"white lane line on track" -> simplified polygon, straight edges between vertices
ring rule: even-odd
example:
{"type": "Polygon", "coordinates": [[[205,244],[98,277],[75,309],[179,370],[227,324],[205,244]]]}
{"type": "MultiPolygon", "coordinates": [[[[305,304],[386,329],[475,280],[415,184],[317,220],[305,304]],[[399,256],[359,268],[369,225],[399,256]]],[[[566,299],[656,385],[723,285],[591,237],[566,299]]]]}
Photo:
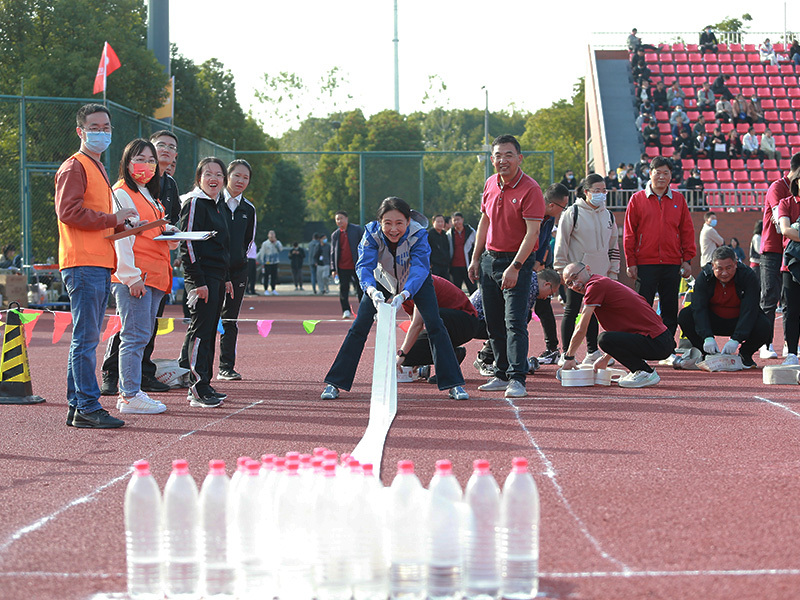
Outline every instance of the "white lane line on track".
{"type": "MultiPolygon", "coordinates": [[[[101,492],[119,482],[128,478],[133,469],[129,468],[126,472],[112,479],[106,483],[98,487],[90,493],[69,502],[52,513],[37,520],[32,523],[21,528],[12,534],[0,547],[0,555],[4,552],[14,543],[28,534],[36,531],[63,513],[76,506],[93,501],[101,492]]],[[[215,425],[254,406],[261,404],[264,400],[254,402],[225,416],[210,422],[199,428],[181,435],[173,442],[157,450],[163,452],[190,436],[215,425]]],[[[154,452],[142,458],[148,459],[156,453],[154,452]]]]}
{"type": "Polygon", "coordinates": [[[797,417],[800,417],[800,413],[797,412],[784,405],[774,401],[758,396],[753,397],[758,400],[780,408],[784,410],[797,417]]]}
{"type": "Polygon", "coordinates": [[[506,398],[505,400],[513,410],[517,421],[533,447],[539,455],[546,468],[544,475],[547,477],[554,488],[559,498],[568,512],[576,522],[581,532],[602,557],[620,567],[624,573],[632,572],[631,568],[605,551],[600,543],[589,531],[585,523],[575,511],[566,496],[556,477],[557,473],[552,463],[546,456],[521,418],[520,410],[514,403],[512,399],[506,398]]]}

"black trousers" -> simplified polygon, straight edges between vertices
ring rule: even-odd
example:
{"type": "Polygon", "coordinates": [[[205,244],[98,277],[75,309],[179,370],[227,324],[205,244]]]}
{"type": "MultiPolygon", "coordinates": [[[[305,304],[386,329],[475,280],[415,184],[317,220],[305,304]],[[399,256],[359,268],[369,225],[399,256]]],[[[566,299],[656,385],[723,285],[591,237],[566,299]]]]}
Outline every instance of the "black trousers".
{"type": "Polygon", "coordinates": [[[256,295],[255,286],[257,278],[257,273],[256,260],[252,258],[247,258],[247,280],[246,293],[252,295],[256,295]]]}
{"type": "MultiPolygon", "coordinates": [[[[759,311],[751,330],[746,339],[741,341],[739,352],[743,357],[751,358],[758,349],[768,341],[770,328],[769,320],[763,312],[759,311]]],[[[683,333],[693,346],[703,352],[704,339],[697,334],[693,306],[689,305],[680,311],[679,318],[679,324],[683,333]]],[[[740,319],[724,319],[709,310],[709,319],[713,335],[732,336],[740,319]]]]}
{"type": "MultiPolygon", "coordinates": [[[[566,302],[561,324],[562,336],[565,352],[569,345],[574,332],[576,319],[580,313],[581,308],[583,301],[583,295],[569,288],[566,290],[566,302]]],[[[587,352],[591,353],[597,350],[598,346],[598,342],[599,324],[595,315],[592,315],[586,336],[587,352]]]]}
{"type": "MultiPolygon", "coordinates": [[[[209,391],[214,359],[217,328],[221,312],[225,290],[225,282],[221,279],[207,276],[205,281],[208,288],[208,298],[206,302],[199,300],[195,306],[189,309],[191,318],[183,344],[179,361],[179,365],[190,370],[191,390],[194,395],[203,395],[209,391]]],[[[187,282],[187,295],[195,286],[187,282]]]]}
{"type": "Polygon", "coordinates": [[[361,301],[363,292],[359,283],[358,278],[354,269],[341,269],[337,271],[339,279],[339,298],[342,311],[351,311],[349,296],[351,284],[355,288],[359,304],[361,301]]]}
{"type": "Polygon", "coordinates": [[[598,337],[598,343],[603,352],[611,356],[618,362],[628,368],[632,373],[638,371],[653,372],[652,368],[647,364],[646,360],[659,360],[667,358],[672,352],[674,348],[674,337],[668,330],[654,338],[642,334],[623,332],[602,332],[598,337]]]}
{"type": "Polygon", "coordinates": [[[797,354],[798,350],[798,341],[800,338],[800,285],[795,281],[790,273],[786,272],[782,272],[783,284],[783,292],[785,303],[783,316],[785,337],[789,353],[797,354]]]}
{"type": "Polygon", "coordinates": [[[441,277],[448,280],[450,279],[450,269],[448,265],[438,265],[431,263],[431,274],[441,277]]]}
{"type": "Polygon", "coordinates": [[[678,322],[679,290],[681,276],[680,271],[680,265],[639,265],[635,289],[640,295],[644,297],[648,304],[653,305],[656,293],[658,293],[660,302],[660,314],[662,321],[669,331],[670,335],[674,338],[678,322]]]}
{"type": "MultiPolygon", "coordinates": [[[[119,358],[120,332],[118,331],[109,339],[104,356],[102,367],[102,371],[112,378],[118,380],[119,376],[119,358]]],[[[152,360],[152,356],[158,327],[157,322],[150,339],[144,349],[142,361],[142,378],[149,377],[154,378],[156,374],[156,367],[152,360]]],[[[166,302],[168,298],[168,294],[161,299],[157,314],[158,318],[162,316],[166,302]]]]}
{"type": "MultiPolygon", "coordinates": [[[[478,331],[481,321],[475,316],[460,310],[444,308],[439,308],[439,313],[454,349],[473,339],[478,331]]],[[[414,344],[407,354],[404,360],[404,366],[416,366],[433,364],[432,350],[427,330],[423,330],[414,344]]]]}
{"type": "Polygon", "coordinates": [[[265,264],[263,268],[263,281],[265,292],[269,290],[270,283],[272,291],[274,291],[277,284],[278,268],[278,264],[276,263],[274,264],[265,264]]]}
{"type": "Polygon", "coordinates": [[[467,286],[467,290],[470,295],[475,292],[477,288],[477,284],[471,281],[468,276],[467,267],[458,267],[450,266],[450,278],[454,285],[460,289],[462,288],[462,284],[467,286]]]}
{"type": "Polygon", "coordinates": [[[248,283],[247,270],[230,273],[234,293],[233,298],[225,293],[221,313],[223,332],[220,337],[220,351],[219,370],[234,370],[236,355],[236,347],[238,335],[238,325],[236,320],[239,316],[242,302],[248,283]]]}

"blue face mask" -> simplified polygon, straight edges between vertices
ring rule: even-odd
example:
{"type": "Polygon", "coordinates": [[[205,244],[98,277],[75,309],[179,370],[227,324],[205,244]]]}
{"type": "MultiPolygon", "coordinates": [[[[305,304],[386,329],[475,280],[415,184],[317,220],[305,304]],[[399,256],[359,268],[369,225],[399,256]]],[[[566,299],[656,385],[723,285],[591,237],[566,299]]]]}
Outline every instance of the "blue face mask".
{"type": "Polygon", "coordinates": [[[712,227],[716,227],[717,223],[717,219],[712,219],[711,221],[710,219],[709,225],[712,227]]]}
{"type": "Polygon", "coordinates": [[[604,204],[606,200],[606,193],[592,193],[588,199],[590,203],[595,207],[598,208],[604,204]]]}
{"type": "Polygon", "coordinates": [[[101,132],[85,131],[85,139],[84,144],[86,149],[94,153],[100,154],[106,150],[110,146],[112,137],[111,132],[101,132]]]}

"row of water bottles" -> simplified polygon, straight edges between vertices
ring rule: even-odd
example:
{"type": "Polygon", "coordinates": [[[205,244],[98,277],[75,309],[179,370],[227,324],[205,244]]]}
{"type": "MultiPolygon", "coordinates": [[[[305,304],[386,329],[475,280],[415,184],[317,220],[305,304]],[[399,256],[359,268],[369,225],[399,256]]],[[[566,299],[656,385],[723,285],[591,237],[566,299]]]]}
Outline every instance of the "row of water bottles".
{"type": "Polygon", "coordinates": [[[137,462],[126,492],[125,505],[129,595],[133,600],[171,598],[316,600],[405,600],[506,599],[521,600],[535,597],[538,589],[539,505],[537,488],[524,458],[515,458],[501,492],[486,460],[476,460],[464,494],[448,460],[439,460],[427,490],[421,485],[411,461],[400,461],[392,485],[384,489],[370,466],[345,455],[339,463],[335,452],[318,447],[312,456],[289,452],[284,458],[266,454],[258,461],[242,456],[232,477],[228,477],[223,460],[213,460],[199,492],[185,460],[175,460],[162,496],[145,460],[137,462]]]}

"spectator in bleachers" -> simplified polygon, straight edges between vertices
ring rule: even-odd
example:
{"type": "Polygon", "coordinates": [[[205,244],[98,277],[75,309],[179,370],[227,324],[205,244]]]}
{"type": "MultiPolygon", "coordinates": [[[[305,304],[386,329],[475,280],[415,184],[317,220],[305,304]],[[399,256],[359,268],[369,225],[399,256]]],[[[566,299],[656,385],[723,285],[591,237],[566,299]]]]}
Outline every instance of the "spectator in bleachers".
{"type": "Polygon", "coordinates": [[[781,160],[781,153],[777,150],[774,138],[770,129],[768,127],[762,136],[760,148],[766,159],[773,159],[779,161],[781,160]]]}
{"type": "MultiPolygon", "coordinates": [[[[682,128],[678,137],[674,139],[673,146],[675,153],[679,153],[683,158],[694,158],[695,152],[694,145],[694,141],[691,137],[687,128],[682,128]]],[[[673,170],[673,177],[675,174],[673,170]]]]}
{"type": "Polygon", "coordinates": [[[716,103],[715,95],[708,82],[704,82],[701,89],[696,93],[697,107],[701,112],[714,110],[716,103]]]}
{"type": "Polygon", "coordinates": [[[676,151],[673,155],[672,160],[673,164],[671,180],[671,183],[676,184],[680,186],[683,180],[683,173],[682,158],[692,158],[692,156],[683,155],[681,151],[676,151]]]}
{"type": "Polygon", "coordinates": [[[716,126],[711,137],[711,156],[714,160],[721,159],[726,159],[728,155],[727,139],[721,130],[720,126],[716,126]]]}
{"type": "Polygon", "coordinates": [[[660,133],[656,120],[652,117],[643,130],[642,134],[644,139],[644,143],[646,147],[654,147],[661,148],[660,133]]]}
{"type": "Polygon", "coordinates": [[[647,44],[643,44],[640,38],[636,34],[638,33],[636,28],[633,28],[631,33],[627,39],[627,44],[630,52],[635,53],[640,48],[644,50],[648,50],[657,51],[657,48],[651,45],[647,44]]]}
{"type": "Polygon", "coordinates": [[[694,138],[694,158],[708,158],[712,155],[711,146],[711,141],[705,133],[705,130],[701,130],[694,138]]]}
{"type": "Polygon", "coordinates": [[[731,103],[727,98],[722,98],[716,103],[716,108],[715,119],[721,122],[730,123],[733,117],[733,108],[731,103]]]}
{"type": "Polygon", "coordinates": [[[746,257],[742,248],[739,243],[738,238],[734,237],[731,237],[728,245],[732,248],[735,254],[738,261],[746,265],[746,257]]]}
{"type": "Polygon", "coordinates": [[[674,110],[670,113],[669,117],[669,121],[670,125],[674,127],[677,123],[680,117],[682,123],[687,124],[690,122],[682,106],[674,106],[674,110]]]}
{"type": "Polygon", "coordinates": [[[643,67],[647,65],[644,53],[644,48],[637,48],[637,50],[631,54],[630,59],[631,66],[632,72],[643,67]]]}
{"type": "Polygon", "coordinates": [[[718,48],[717,46],[718,42],[714,32],[713,33],[711,25],[709,25],[700,33],[699,45],[698,45],[701,52],[701,55],[710,52],[718,53],[718,48]]]}
{"type": "MultiPolygon", "coordinates": [[[[612,169],[608,171],[608,176],[604,179],[608,195],[608,206],[618,206],[618,196],[617,192],[620,188],[620,183],[616,176],[616,171],[612,169]]],[[[624,205],[624,201],[620,204],[624,205]]]]}
{"type": "Polygon", "coordinates": [[[652,94],[653,90],[650,84],[650,80],[643,80],[641,83],[636,96],[637,106],[644,102],[648,100],[652,101],[652,94]]]}
{"type": "Polygon", "coordinates": [[[688,118],[686,121],[682,116],[677,116],[676,121],[672,128],[671,133],[673,138],[673,142],[680,137],[682,132],[686,132],[691,140],[691,129],[688,123],[688,118]]]}
{"type": "Polygon", "coordinates": [[[681,107],[685,107],[685,99],[686,95],[680,87],[677,81],[674,81],[670,87],[667,93],[667,97],[668,101],[670,107],[674,107],[680,105],[681,107]]]}
{"type": "Polygon", "coordinates": [[[657,110],[669,110],[669,101],[667,95],[667,91],[663,82],[664,81],[657,81],[655,90],[652,90],[652,101],[657,110]]]}
{"type": "Polygon", "coordinates": [[[701,133],[705,133],[706,129],[705,130],[706,121],[704,116],[702,113],[698,116],[698,120],[692,128],[692,137],[695,138],[701,133]]]}
{"type": "Polygon", "coordinates": [[[704,189],[704,185],[700,177],[700,171],[696,167],[691,170],[689,178],[686,179],[683,186],[686,190],[702,192],[704,189]]]}
{"type": "Polygon", "coordinates": [[[728,134],[727,138],[728,148],[728,159],[741,158],[742,156],[742,142],[740,138],[736,129],[732,129],[728,134]]]}
{"type": "Polygon", "coordinates": [[[758,49],[760,57],[760,61],[763,63],[768,63],[772,65],[778,65],[778,57],[768,37],[762,44],[760,44],[758,49]]]}
{"type": "Polygon", "coordinates": [[[761,151],[758,138],[752,125],[748,128],[748,132],[742,137],[742,154],[745,159],[754,158],[764,159],[764,153],[761,151]]]}
{"type": "Polygon", "coordinates": [[[621,183],[627,172],[627,168],[624,162],[620,162],[616,170],[617,177],[619,182],[621,183]]]}
{"type": "Polygon", "coordinates": [[[641,174],[639,176],[638,174],[640,186],[644,187],[649,182],[650,178],[650,169],[649,165],[641,170],[641,174]]]}
{"type": "Polygon", "coordinates": [[[742,94],[740,92],[731,103],[733,112],[733,124],[744,123],[753,124],[747,113],[747,102],[742,94]]]}
{"type": "Polygon", "coordinates": [[[733,95],[725,83],[730,77],[729,75],[723,73],[718,76],[714,81],[711,86],[711,88],[715,95],[719,95],[726,100],[731,100],[733,97],[733,95]]]}
{"type": "Polygon", "coordinates": [[[747,114],[752,124],[764,122],[764,112],[758,99],[754,94],[751,99],[747,101],[747,114]]]}
{"type": "Polygon", "coordinates": [[[639,179],[636,175],[632,165],[631,167],[627,169],[626,174],[623,178],[621,182],[621,189],[624,190],[637,191],[641,189],[641,187],[639,179]]]}
{"type": "Polygon", "coordinates": [[[564,174],[560,183],[566,187],[570,191],[576,190],[578,183],[575,178],[574,173],[570,168],[564,174]]]}
{"type": "Polygon", "coordinates": [[[646,153],[642,153],[639,161],[634,167],[636,175],[641,179],[644,170],[647,169],[649,172],[650,159],[646,153]]]}
{"type": "Polygon", "coordinates": [[[709,211],[704,216],[704,224],[701,229],[699,236],[700,256],[700,262],[701,268],[710,262],[713,252],[719,247],[724,245],[724,239],[715,229],[718,222],[716,213],[709,211]]]}
{"type": "Polygon", "coordinates": [[[793,62],[796,67],[800,65],[800,43],[795,39],[792,43],[789,49],[788,57],[791,62],[793,62]]]}

